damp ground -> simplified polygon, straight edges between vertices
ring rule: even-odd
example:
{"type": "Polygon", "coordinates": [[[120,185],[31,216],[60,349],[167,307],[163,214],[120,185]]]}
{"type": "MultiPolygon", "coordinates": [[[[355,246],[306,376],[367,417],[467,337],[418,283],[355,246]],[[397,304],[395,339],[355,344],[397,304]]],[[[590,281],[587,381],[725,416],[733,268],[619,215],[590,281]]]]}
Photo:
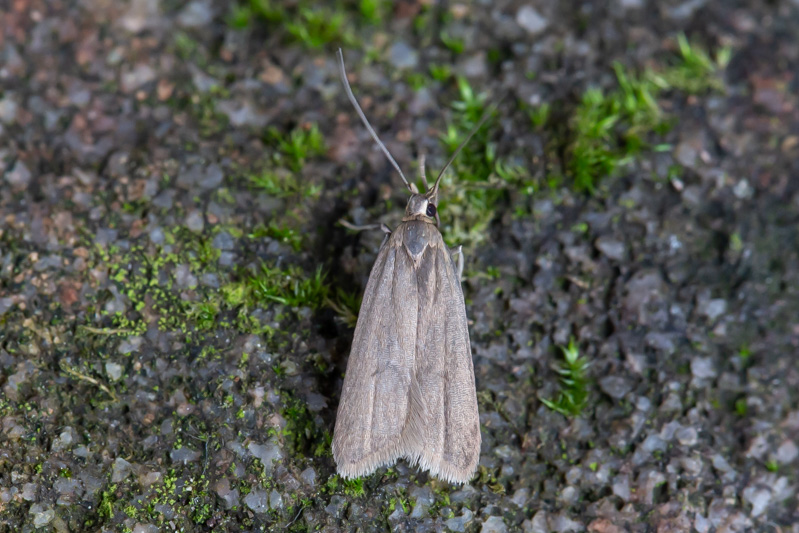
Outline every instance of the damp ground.
{"type": "Polygon", "coordinates": [[[795,1],[428,2],[213,2],[206,0],[58,1],[15,0],[0,12],[0,526],[1,531],[559,531],[797,531],[799,496],[799,230],[799,4],[795,1]],[[343,47],[350,80],[363,108],[408,176],[418,176],[417,157],[423,153],[433,176],[492,102],[499,105],[447,174],[442,185],[441,230],[448,243],[465,245],[464,291],[471,332],[483,441],[479,471],[465,487],[445,484],[402,462],[355,481],[336,477],[330,441],[360,297],[383,235],[380,231],[352,233],[337,222],[398,224],[408,195],[345,99],[338,77],[334,50],[343,47]]]}

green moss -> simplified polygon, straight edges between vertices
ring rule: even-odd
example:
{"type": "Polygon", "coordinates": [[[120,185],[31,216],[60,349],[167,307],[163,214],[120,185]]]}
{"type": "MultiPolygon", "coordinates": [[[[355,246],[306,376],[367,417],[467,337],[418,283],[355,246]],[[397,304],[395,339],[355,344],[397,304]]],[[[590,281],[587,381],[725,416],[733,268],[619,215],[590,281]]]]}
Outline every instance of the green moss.
{"type": "Polygon", "coordinates": [[[656,101],[657,87],[646,79],[626,72],[621,64],[615,62],[614,69],[620,88],[607,94],[597,88],[590,88],[584,93],[571,122],[572,139],[568,147],[568,167],[573,180],[573,186],[577,191],[593,193],[600,179],[612,175],[644,147],[646,134],[664,126],[661,112],[656,101]]]}
{"type": "Polygon", "coordinates": [[[434,64],[429,65],[429,71],[432,78],[436,81],[441,82],[445,82],[449,80],[452,76],[452,71],[451,67],[447,64],[434,64]]]}
{"type": "Polygon", "coordinates": [[[357,479],[347,480],[348,479],[343,480],[344,489],[344,493],[352,497],[361,497],[365,495],[364,482],[364,478],[355,478],[357,479]]]}
{"type": "Polygon", "coordinates": [[[443,487],[433,488],[433,492],[435,496],[434,503],[430,507],[429,511],[432,516],[437,516],[443,508],[452,506],[448,487],[444,486],[443,487]]]}
{"type": "Polygon", "coordinates": [[[280,170],[264,169],[258,172],[245,175],[244,178],[252,188],[259,190],[271,196],[279,198],[299,197],[306,198],[312,198],[317,196],[321,190],[319,186],[299,181],[295,174],[280,170]]]}
{"type": "Polygon", "coordinates": [[[497,483],[496,471],[488,468],[482,465],[478,465],[476,483],[479,485],[486,485],[490,487],[497,483]]]}
{"type": "Polygon", "coordinates": [[[231,8],[231,10],[227,18],[227,24],[234,29],[246,29],[253,21],[254,14],[250,5],[238,5],[234,4],[231,8]]]}
{"type": "Polygon", "coordinates": [[[405,488],[399,488],[394,490],[394,496],[391,497],[386,508],[386,514],[389,515],[395,511],[398,505],[403,509],[403,512],[407,514],[411,508],[411,503],[405,488]]]}
{"type": "Polygon", "coordinates": [[[442,44],[451,51],[454,55],[459,55],[463,53],[465,49],[465,44],[463,39],[458,37],[452,36],[446,29],[442,29],[439,35],[442,44]]]}
{"type": "Polygon", "coordinates": [[[98,515],[103,519],[107,520],[112,518],[114,513],[113,508],[116,501],[116,494],[117,484],[113,484],[101,493],[100,501],[98,505],[98,515]]]}
{"type": "Polygon", "coordinates": [[[573,339],[571,339],[567,347],[560,347],[564,357],[564,362],[556,369],[560,376],[561,389],[558,397],[555,401],[541,398],[542,403],[551,409],[568,417],[578,416],[586,406],[588,401],[588,383],[587,370],[590,364],[587,359],[579,355],[579,351],[573,339]]]}
{"type": "Polygon", "coordinates": [[[284,407],[280,413],[286,421],[283,434],[289,447],[294,454],[301,456],[311,455],[315,457],[330,456],[330,444],[332,440],[330,433],[317,426],[311,413],[304,402],[288,393],[284,393],[284,407]]]}
{"type": "Polygon", "coordinates": [[[199,524],[203,524],[209,519],[210,519],[213,513],[213,508],[211,503],[206,502],[204,503],[193,503],[192,508],[192,519],[195,523],[199,524]]]}
{"type": "Polygon", "coordinates": [[[319,266],[314,275],[308,277],[299,267],[292,265],[285,268],[280,268],[276,266],[262,265],[259,271],[247,278],[246,284],[249,297],[254,305],[263,305],[273,302],[278,302],[293,308],[302,307],[318,308],[325,302],[330,288],[325,282],[325,274],[319,266]]]}
{"type": "Polygon", "coordinates": [[[381,21],[386,14],[386,11],[391,8],[390,3],[383,0],[359,0],[358,7],[362,18],[370,24],[375,24],[381,21]]]}
{"type": "Polygon", "coordinates": [[[736,400],[734,405],[736,414],[741,417],[745,417],[748,413],[748,406],[747,401],[745,397],[741,397],[736,400]]]}
{"type": "Polygon", "coordinates": [[[344,26],[346,19],[345,13],[316,7],[301,7],[291,22],[287,22],[285,27],[288,32],[295,40],[304,44],[310,48],[320,48],[329,43],[337,41],[351,41],[345,34],[344,26]]]}
{"type": "Polygon", "coordinates": [[[323,487],[322,491],[330,494],[335,493],[338,489],[340,479],[338,475],[334,474],[334,475],[330,476],[323,487]]]}
{"type": "Polygon", "coordinates": [[[206,301],[195,303],[193,308],[189,312],[189,319],[193,320],[197,328],[201,330],[213,330],[217,324],[217,319],[219,312],[219,306],[217,301],[206,301]]]}
{"type": "Polygon", "coordinates": [[[247,301],[247,289],[245,284],[234,282],[221,287],[221,293],[223,301],[230,307],[238,307],[244,305],[247,301]]]}
{"type": "Polygon", "coordinates": [[[327,300],[327,305],[336,312],[338,316],[349,328],[355,328],[363,296],[361,291],[353,292],[347,292],[337,286],[335,298],[327,300]]]}
{"type": "Polygon", "coordinates": [[[550,115],[551,107],[549,103],[543,102],[537,106],[527,108],[527,113],[533,126],[538,129],[543,128],[548,122],[550,115]]]}
{"type": "MultiPolygon", "coordinates": [[[[463,244],[467,249],[482,242],[487,236],[486,228],[495,215],[498,203],[509,194],[533,195],[538,186],[525,167],[516,162],[512,162],[497,156],[496,144],[491,141],[496,113],[489,111],[490,115],[481,129],[477,131],[442,179],[442,192],[439,209],[442,214],[443,234],[446,242],[450,245],[463,244]]],[[[439,140],[448,153],[453,153],[487,111],[487,95],[475,92],[465,78],[457,78],[456,83],[460,97],[452,103],[453,112],[452,119],[439,140]]],[[[522,208],[518,216],[525,216],[529,213],[522,208]]]]}
{"type": "Polygon", "coordinates": [[[287,15],[284,9],[281,2],[277,2],[270,0],[250,0],[249,6],[255,15],[271,22],[282,22],[287,15]]]}
{"type": "Polygon", "coordinates": [[[678,55],[670,61],[666,68],[656,71],[651,71],[647,74],[660,88],[668,90],[677,90],[689,94],[703,94],[709,92],[721,92],[725,89],[721,73],[726,67],[731,57],[732,50],[728,47],[723,47],[717,50],[713,59],[703,47],[690,43],[684,33],[677,34],[678,55]]]}
{"type": "Polygon", "coordinates": [[[750,348],[748,344],[744,344],[740,346],[737,356],[740,362],[742,368],[747,368],[751,363],[751,359],[752,353],[750,348]]]}
{"type": "MultiPolygon", "coordinates": [[[[328,289],[323,271],[319,268],[309,276],[296,264],[281,268],[265,265],[254,271],[223,270],[219,265],[220,250],[214,247],[210,238],[179,228],[165,233],[166,244],[162,246],[135,244],[126,252],[98,247],[91,263],[108,269],[108,276],[131,303],[126,312],[107,313],[103,310],[99,313],[110,321],[110,327],[98,328],[87,325],[85,331],[94,333],[143,334],[149,326],[149,321],[155,319],[160,330],[184,333],[184,342],[189,345],[202,341],[206,333],[221,329],[234,328],[246,333],[264,334],[270,339],[274,334],[273,328],[252,315],[252,310],[282,304],[292,309],[302,307],[318,308],[327,300],[328,289]],[[188,287],[189,293],[176,287],[177,270],[186,268],[197,279],[210,272],[218,276],[223,283],[221,291],[200,285],[188,287]]],[[[299,252],[302,237],[294,230],[272,224],[266,230],[269,234],[288,242],[299,252]]],[[[238,228],[229,227],[215,231],[227,231],[235,238],[243,234],[238,228]]]]}
{"type": "Polygon", "coordinates": [[[128,505],[127,505],[123,511],[128,517],[135,519],[138,517],[139,513],[139,509],[134,506],[135,505],[130,504],[128,505]]]}
{"type": "MultiPolygon", "coordinates": [[[[442,232],[448,245],[463,244],[468,247],[481,242],[485,237],[485,230],[494,214],[495,203],[503,194],[502,189],[487,186],[489,179],[494,169],[495,158],[494,147],[489,141],[493,117],[472,138],[462,151],[442,180],[442,192],[439,208],[444,226],[442,232]]],[[[477,123],[485,112],[487,95],[475,92],[466,79],[459,76],[456,81],[460,98],[452,103],[453,119],[447,126],[446,130],[440,137],[440,141],[448,153],[452,154],[465,139],[467,134],[477,123]]]]}
{"type": "Polygon", "coordinates": [[[273,127],[267,130],[267,138],[278,150],[275,156],[278,163],[286,161],[290,168],[296,172],[302,168],[308,158],[324,155],[325,151],[324,139],[317,125],[313,123],[296,127],[284,136],[278,129],[273,127]]]}
{"type": "Polygon", "coordinates": [[[185,32],[179,31],[175,33],[174,39],[174,43],[177,54],[180,58],[186,60],[192,58],[199,47],[198,43],[187,34],[185,32]]]}
{"type": "MultiPolygon", "coordinates": [[[[701,47],[690,44],[682,33],[677,38],[680,57],[661,70],[646,69],[640,76],[630,72],[617,62],[613,66],[619,88],[606,93],[597,88],[589,88],[583,95],[569,123],[568,143],[566,148],[568,170],[577,191],[593,193],[601,179],[613,175],[644,149],[662,150],[671,148],[667,146],[650,146],[647,140],[650,136],[664,133],[670,126],[656,100],[663,91],[676,90],[691,94],[699,94],[711,91],[721,91],[724,87],[720,73],[730,59],[730,49],[720,49],[714,62],[701,47]]],[[[539,128],[546,118],[531,115],[534,125],[539,128]]]]}
{"type": "Polygon", "coordinates": [[[458,120],[461,124],[468,125],[472,125],[477,123],[483,115],[486,109],[487,94],[475,92],[465,77],[459,76],[457,79],[457,83],[460,99],[453,102],[452,105],[453,109],[458,112],[458,120]]]}
{"type": "Polygon", "coordinates": [[[302,233],[286,225],[280,225],[274,221],[270,221],[268,225],[257,225],[248,236],[253,239],[257,239],[266,237],[274,239],[282,243],[289,245],[295,252],[299,252],[302,248],[303,242],[303,237],[302,233]]]}
{"type": "Polygon", "coordinates": [[[227,19],[228,25],[236,29],[243,29],[257,22],[265,24],[270,30],[281,36],[283,41],[300,43],[309,49],[318,49],[332,43],[347,44],[357,43],[354,31],[357,22],[371,23],[373,17],[379,16],[382,10],[380,0],[362,0],[358,6],[357,12],[351,4],[335,4],[332,8],[305,0],[290,3],[267,0],[251,0],[234,4],[227,19]]]}
{"type": "Polygon", "coordinates": [[[406,75],[407,82],[414,91],[418,91],[425,87],[429,84],[429,80],[424,74],[416,72],[411,72],[406,75]]]}
{"type": "Polygon", "coordinates": [[[208,91],[195,93],[188,97],[188,101],[178,107],[188,107],[190,113],[197,122],[199,129],[200,137],[207,138],[218,135],[227,129],[229,124],[229,119],[227,115],[217,110],[217,104],[219,100],[229,98],[230,94],[226,89],[217,85],[213,85],[208,91]]]}

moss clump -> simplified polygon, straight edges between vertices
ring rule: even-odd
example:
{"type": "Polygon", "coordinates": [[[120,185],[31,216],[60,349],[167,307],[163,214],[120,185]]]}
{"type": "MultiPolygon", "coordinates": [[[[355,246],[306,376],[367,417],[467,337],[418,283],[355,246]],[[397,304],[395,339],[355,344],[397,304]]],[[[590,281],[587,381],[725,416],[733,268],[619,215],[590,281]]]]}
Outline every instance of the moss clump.
{"type": "Polygon", "coordinates": [[[329,432],[320,428],[315,422],[312,414],[305,403],[292,395],[284,393],[284,407],[281,413],[286,422],[283,434],[293,453],[300,455],[311,455],[315,457],[329,456],[332,437],[329,432]]]}
{"type": "Polygon", "coordinates": [[[349,45],[356,43],[355,28],[360,25],[371,25],[383,10],[382,4],[376,0],[361,0],[356,10],[351,4],[337,4],[332,8],[305,0],[289,3],[270,0],[249,0],[233,4],[228,19],[228,25],[237,29],[243,29],[259,23],[282,36],[282,41],[299,43],[310,49],[319,49],[334,43],[349,45]]]}
{"type": "Polygon", "coordinates": [[[540,399],[547,407],[568,417],[578,416],[587,405],[589,391],[588,390],[589,381],[587,375],[587,371],[590,364],[586,358],[579,355],[579,351],[573,339],[571,339],[567,347],[560,347],[565,360],[555,370],[560,376],[561,390],[556,400],[540,399]]]}

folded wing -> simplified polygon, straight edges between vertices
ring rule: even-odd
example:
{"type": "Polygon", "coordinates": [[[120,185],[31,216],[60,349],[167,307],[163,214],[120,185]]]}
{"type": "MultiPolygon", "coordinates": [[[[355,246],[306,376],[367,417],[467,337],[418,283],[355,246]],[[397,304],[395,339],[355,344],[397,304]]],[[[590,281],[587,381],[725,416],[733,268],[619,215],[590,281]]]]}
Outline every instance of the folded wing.
{"type": "Polygon", "coordinates": [[[332,448],[339,474],[346,478],[369,475],[380,466],[390,464],[402,457],[419,464],[433,475],[450,482],[465,483],[474,475],[479,458],[481,440],[471,348],[460,280],[440,233],[432,226],[424,225],[424,246],[407,248],[402,242],[405,228],[409,236],[419,229],[398,227],[381,248],[367,284],[354,336],[335,427],[332,448]]]}
{"type": "Polygon", "coordinates": [[[464,301],[459,278],[442,238],[437,234],[436,244],[427,248],[417,270],[419,312],[417,346],[417,367],[414,380],[416,384],[411,386],[410,421],[403,439],[408,443],[409,452],[405,455],[439,478],[456,483],[467,483],[474,474],[479,458],[481,440],[472,357],[464,301]]]}
{"type": "Polygon", "coordinates": [[[416,275],[410,259],[397,243],[398,236],[395,231],[381,248],[366,287],[355,331],[336,422],[332,447],[339,474],[346,478],[366,476],[380,466],[392,463],[404,454],[401,437],[408,418],[411,386],[413,377],[418,312],[416,275]]]}

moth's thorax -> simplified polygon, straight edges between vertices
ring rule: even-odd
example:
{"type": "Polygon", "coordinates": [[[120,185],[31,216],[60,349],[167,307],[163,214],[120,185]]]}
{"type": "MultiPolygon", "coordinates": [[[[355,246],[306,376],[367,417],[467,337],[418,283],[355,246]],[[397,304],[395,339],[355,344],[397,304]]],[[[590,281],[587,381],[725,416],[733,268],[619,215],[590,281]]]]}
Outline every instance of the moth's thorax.
{"type": "Polygon", "coordinates": [[[426,249],[430,247],[435,248],[443,246],[443,241],[437,228],[434,222],[429,219],[423,220],[424,217],[420,217],[409,220],[404,220],[395,230],[392,235],[392,245],[405,249],[416,264],[420,261],[426,249]]]}
{"type": "Polygon", "coordinates": [[[408,202],[403,220],[403,221],[420,220],[426,222],[435,223],[435,203],[425,195],[421,194],[412,194],[408,202]]]}

